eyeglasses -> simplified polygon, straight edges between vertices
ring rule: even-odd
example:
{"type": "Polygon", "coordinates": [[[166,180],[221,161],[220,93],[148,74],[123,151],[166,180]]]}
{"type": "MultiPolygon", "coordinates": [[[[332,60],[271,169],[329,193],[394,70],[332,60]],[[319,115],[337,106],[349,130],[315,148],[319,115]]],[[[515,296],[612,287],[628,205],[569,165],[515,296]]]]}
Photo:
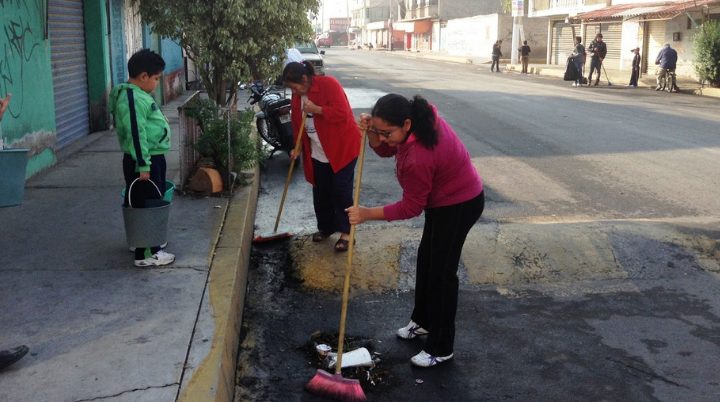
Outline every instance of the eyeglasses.
{"type": "Polygon", "coordinates": [[[394,129],[387,131],[380,131],[374,127],[370,127],[369,130],[370,131],[376,134],[384,137],[387,139],[391,137],[391,135],[400,127],[397,127],[394,129]]]}

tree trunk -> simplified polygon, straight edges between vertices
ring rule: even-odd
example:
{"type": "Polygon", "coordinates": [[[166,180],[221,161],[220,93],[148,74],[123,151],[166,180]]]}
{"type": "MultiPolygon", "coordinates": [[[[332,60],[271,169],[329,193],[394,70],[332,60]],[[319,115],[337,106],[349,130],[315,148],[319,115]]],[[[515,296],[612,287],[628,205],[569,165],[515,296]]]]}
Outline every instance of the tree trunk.
{"type": "Polygon", "coordinates": [[[218,107],[225,107],[227,103],[226,92],[227,84],[222,77],[222,72],[220,69],[214,68],[212,72],[213,78],[213,85],[214,93],[208,93],[209,97],[214,100],[218,107]]]}

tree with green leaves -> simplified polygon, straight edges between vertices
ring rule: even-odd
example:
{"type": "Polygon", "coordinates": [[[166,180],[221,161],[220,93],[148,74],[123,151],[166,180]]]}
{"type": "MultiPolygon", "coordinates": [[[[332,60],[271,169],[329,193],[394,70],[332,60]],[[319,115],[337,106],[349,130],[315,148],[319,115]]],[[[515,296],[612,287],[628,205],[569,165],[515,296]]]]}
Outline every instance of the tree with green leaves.
{"type": "Polygon", "coordinates": [[[720,21],[706,21],[695,35],[693,39],[694,64],[695,70],[700,78],[708,80],[712,87],[720,87],[720,21]]]}
{"type": "Polygon", "coordinates": [[[248,82],[253,79],[265,79],[279,76],[285,55],[284,51],[296,42],[308,41],[313,32],[309,19],[318,12],[320,0],[132,0],[139,5],[140,13],[144,23],[150,24],[153,32],[176,41],[185,51],[198,68],[202,82],[210,97],[219,106],[225,106],[234,98],[235,90],[227,92],[228,88],[233,88],[238,81],[248,82]]]}

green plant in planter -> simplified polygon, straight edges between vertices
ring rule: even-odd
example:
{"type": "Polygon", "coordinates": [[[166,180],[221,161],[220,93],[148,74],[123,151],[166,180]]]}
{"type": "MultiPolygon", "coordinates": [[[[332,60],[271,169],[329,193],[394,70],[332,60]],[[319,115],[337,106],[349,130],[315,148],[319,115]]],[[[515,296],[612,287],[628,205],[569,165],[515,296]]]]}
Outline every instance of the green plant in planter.
{"type": "MultiPolygon", "coordinates": [[[[228,181],[228,173],[232,171],[239,172],[253,167],[267,157],[265,151],[259,148],[257,139],[251,137],[255,113],[251,110],[240,112],[218,108],[210,99],[197,99],[189,104],[186,109],[186,115],[198,120],[202,133],[196,143],[189,145],[196,149],[202,156],[210,159],[225,181],[226,188],[230,188],[228,181]],[[230,139],[228,144],[228,132],[230,139]]],[[[241,184],[245,184],[242,179],[242,175],[238,175],[241,184]]]]}

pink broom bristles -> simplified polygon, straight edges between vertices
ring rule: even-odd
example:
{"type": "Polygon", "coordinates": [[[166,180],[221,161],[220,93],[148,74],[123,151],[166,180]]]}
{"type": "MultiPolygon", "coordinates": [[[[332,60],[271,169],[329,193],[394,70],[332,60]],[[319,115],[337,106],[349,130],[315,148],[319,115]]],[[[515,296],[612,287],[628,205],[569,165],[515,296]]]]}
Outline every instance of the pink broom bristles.
{"type": "Polygon", "coordinates": [[[323,370],[317,370],[316,374],[310,382],[306,386],[306,390],[315,394],[328,397],[343,402],[366,402],[367,399],[358,380],[352,379],[344,379],[340,373],[333,375],[323,370]]]}

